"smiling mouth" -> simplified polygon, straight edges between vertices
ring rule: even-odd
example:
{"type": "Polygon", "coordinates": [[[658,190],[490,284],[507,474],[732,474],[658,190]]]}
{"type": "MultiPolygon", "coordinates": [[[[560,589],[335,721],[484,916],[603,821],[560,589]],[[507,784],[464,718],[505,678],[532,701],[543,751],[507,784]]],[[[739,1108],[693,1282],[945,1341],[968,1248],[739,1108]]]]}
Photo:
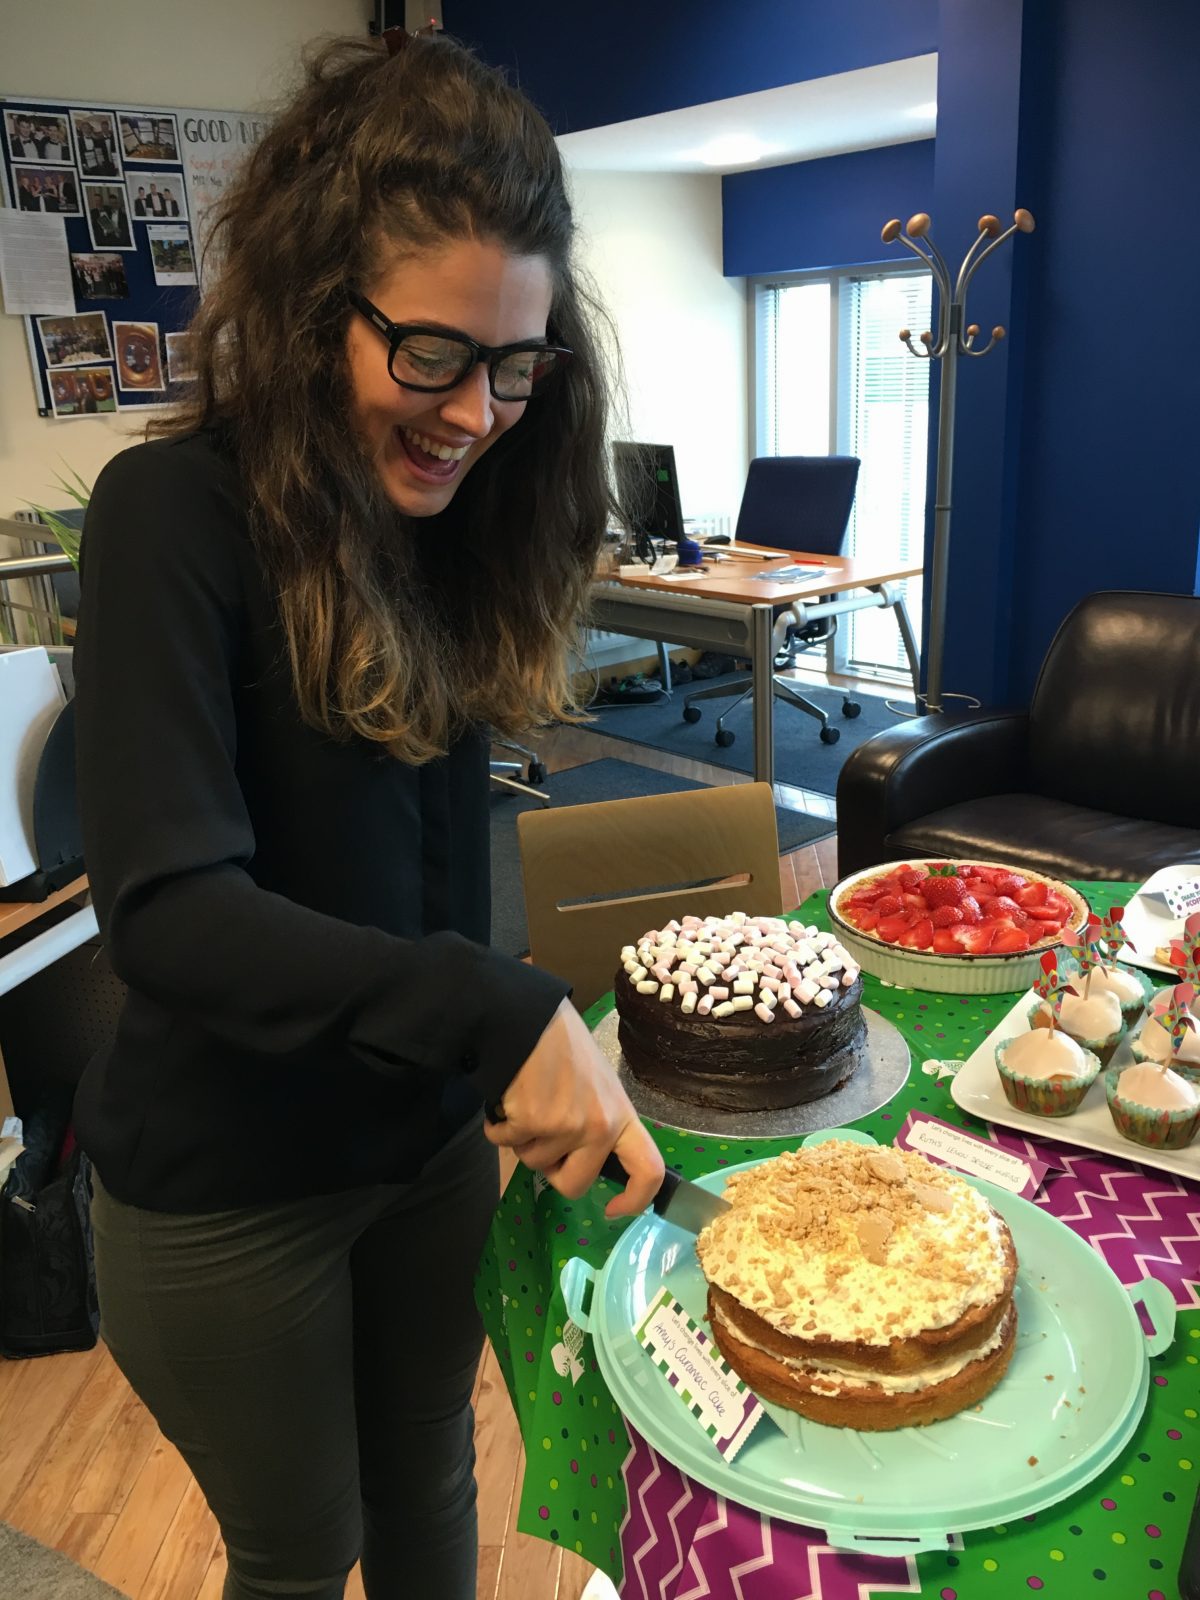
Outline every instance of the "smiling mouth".
{"type": "Polygon", "coordinates": [[[452,447],[428,437],[410,428],[401,427],[400,431],[408,445],[413,446],[420,455],[445,463],[461,461],[469,451],[470,446],[452,447]]]}

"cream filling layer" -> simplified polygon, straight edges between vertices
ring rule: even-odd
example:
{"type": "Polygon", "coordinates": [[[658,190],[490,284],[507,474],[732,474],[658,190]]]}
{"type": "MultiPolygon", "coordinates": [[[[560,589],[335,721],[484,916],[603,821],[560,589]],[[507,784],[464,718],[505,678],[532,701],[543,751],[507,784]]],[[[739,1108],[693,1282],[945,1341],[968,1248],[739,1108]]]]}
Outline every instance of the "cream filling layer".
{"type": "Polygon", "coordinates": [[[1002,1317],[991,1337],[966,1352],[940,1362],[934,1362],[917,1372],[901,1374],[876,1373],[851,1364],[807,1357],[783,1356],[766,1348],[744,1332],[740,1325],[718,1308],[714,1319],[741,1343],[769,1356],[772,1360],[802,1375],[829,1379],[826,1385],[814,1380],[812,1387],[815,1393],[831,1398],[848,1390],[878,1389],[889,1394],[916,1393],[929,1389],[953,1377],[971,1364],[999,1348],[1003,1340],[1004,1322],[1002,1317]]]}

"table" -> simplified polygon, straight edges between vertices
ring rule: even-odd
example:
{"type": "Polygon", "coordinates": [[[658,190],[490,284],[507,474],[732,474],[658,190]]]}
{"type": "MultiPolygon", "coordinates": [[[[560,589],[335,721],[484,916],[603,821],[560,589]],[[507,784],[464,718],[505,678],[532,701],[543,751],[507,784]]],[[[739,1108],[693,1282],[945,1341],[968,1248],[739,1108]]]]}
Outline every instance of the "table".
{"type": "Polygon", "coordinates": [[[749,657],[753,672],[754,776],[757,781],[774,782],[773,711],[774,607],[795,606],[799,620],[815,620],[873,606],[892,607],[906,648],[916,696],[919,692],[919,664],[915,640],[899,582],[921,574],[921,566],[801,552],[784,552],[743,543],[722,548],[732,559],[714,563],[707,573],[661,576],[607,577],[596,581],[591,588],[589,622],[595,627],[629,635],[749,657]],[[771,581],[763,575],[799,562],[813,563],[825,570],[818,578],[771,581]]]}
{"type": "MultiPolygon", "coordinates": [[[[589,1340],[569,1325],[557,1277],[568,1257],[581,1255],[598,1268],[628,1222],[603,1219],[604,1188],[570,1203],[521,1167],[505,1190],[480,1267],[477,1298],[516,1410],[527,1452],[518,1528],[573,1548],[622,1583],[624,1600],[863,1600],[879,1591],[917,1595],[922,1600],[1011,1600],[1032,1592],[1056,1600],[1166,1600],[1176,1594],[1175,1579],[1200,1466],[1200,1307],[1193,1284],[1200,1279],[1200,1185],[1049,1139],[1029,1140],[961,1113],[950,1096],[950,1079],[923,1070],[930,1061],[965,1059],[1011,1007],[1017,996],[961,997],[890,988],[868,976],[863,1001],[901,1029],[914,1057],[908,1083],[887,1106],[854,1124],[886,1144],[914,1108],[1053,1163],[1039,1201],[1092,1242],[1126,1284],[1151,1273],[1172,1288],[1177,1306],[1177,1337],[1167,1353],[1152,1359],[1150,1397],[1134,1438],[1113,1465],[1070,1499],[1010,1526],[965,1534],[946,1551],[895,1557],[834,1555],[814,1530],[762,1517],[697,1485],[628,1430],[601,1378],[589,1340]]],[[[794,1148],[800,1140],[713,1140],[652,1128],[667,1162],[688,1176],[794,1148]]],[[[794,915],[827,928],[823,890],[794,915]]],[[[1106,905],[1121,885],[1078,883],[1079,890],[1106,905]]],[[[587,1013],[593,1026],[611,1007],[611,996],[587,1013]]]]}

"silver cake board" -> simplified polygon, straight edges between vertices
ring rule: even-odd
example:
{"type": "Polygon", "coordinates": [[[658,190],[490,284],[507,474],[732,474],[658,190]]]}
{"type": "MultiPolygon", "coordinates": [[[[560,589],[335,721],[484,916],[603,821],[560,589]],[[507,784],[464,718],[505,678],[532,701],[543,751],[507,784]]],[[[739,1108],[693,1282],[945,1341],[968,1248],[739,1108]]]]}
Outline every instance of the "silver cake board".
{"type": "Polygon", "coordinates": [[[672,1097],[636,1078],[626,1063],[618,1043],[618,1014],[614,1008],[593,1030],[593,1037],[606,1058],[616,1067],[619,1078],[636,1110],[645,1118],[697,1135],[743,1138],[803,1135],[845,1125],[878,1110],[890,1100],[907,1081],[910,1064],[909,1047],[895,1025],[875,1012],[863,1006],[867,1035],[864,1057],[850,1078],[835,1090],[815,1100],[794,1106],[754,1111],[710,1108],[672,1097]]]}

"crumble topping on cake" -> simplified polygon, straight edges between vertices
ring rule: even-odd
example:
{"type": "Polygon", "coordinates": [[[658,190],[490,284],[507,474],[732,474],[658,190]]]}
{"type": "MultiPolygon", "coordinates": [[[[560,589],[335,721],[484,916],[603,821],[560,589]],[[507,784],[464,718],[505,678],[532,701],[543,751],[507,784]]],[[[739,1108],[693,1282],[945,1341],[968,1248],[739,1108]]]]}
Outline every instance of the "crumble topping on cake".
{"type": "Polygon", "coordinates": [[[809,1341],[819,1339],[879,1346],[953,1324],[970,1309],[1004,1295],[1007,1271],[1003,1225],[982,1197],[960,1177],[910,1152],[829,1140],[806,1151],[789,1153],[729,1179],[725,1194],[733,1208],[702,1232],[696,1246],[706,1278],[781,1332],[809,1341]]]}

